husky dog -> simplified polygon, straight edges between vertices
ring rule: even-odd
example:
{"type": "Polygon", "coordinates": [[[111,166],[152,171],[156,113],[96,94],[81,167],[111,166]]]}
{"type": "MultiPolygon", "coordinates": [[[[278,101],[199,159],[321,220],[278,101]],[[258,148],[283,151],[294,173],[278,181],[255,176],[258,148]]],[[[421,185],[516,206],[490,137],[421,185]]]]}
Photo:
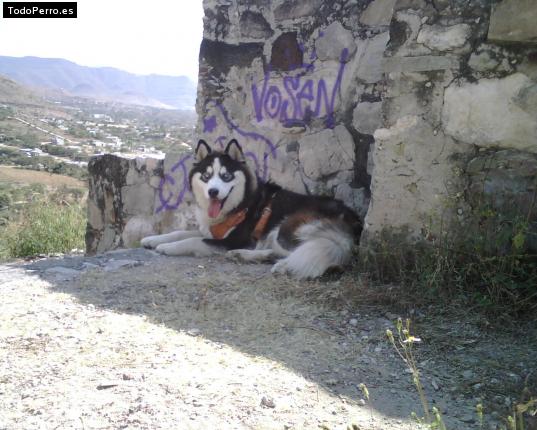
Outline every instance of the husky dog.
{"type": "Polygon", "coordinates": [[[190,255],[205,256],[224,251],[231,257],[250,262],[277,260],[271,272],[287,273],[298,278],[314,278],[322,275],[328,268],[345,265],[350,258],[355,238],[359,237],[363,226],[358,216],[340,201],[327,197],[303,195],[286,190],[270,182],[264,183],[255,175],[246,162],[242,149],[236,139],[231,139],[223,152],[212,150],[204,140],[199,141],[196,150],[196,160],[189,175],[189,182],[197,204],[196,219],[199,225],[199,231],[178,231],[167,234],[146,237],[141,242],[144,247],[155,248],[157,252],[168,255],[190,255]]]}

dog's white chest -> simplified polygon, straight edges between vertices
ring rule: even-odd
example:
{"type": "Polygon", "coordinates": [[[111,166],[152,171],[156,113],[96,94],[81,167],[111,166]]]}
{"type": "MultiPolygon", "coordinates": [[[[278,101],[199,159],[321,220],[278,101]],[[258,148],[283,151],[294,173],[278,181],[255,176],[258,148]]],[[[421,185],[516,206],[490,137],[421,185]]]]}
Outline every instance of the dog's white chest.
{"type": "Polygon", "coordinates": [[[201,208],[197,207],[196,206],[195,213],[195,217],[198,224],[198,227],[201,234],[206,238],[213,238],[213,237],[210,230],[210,225],[208,216],[205,213],[201,208]]]}

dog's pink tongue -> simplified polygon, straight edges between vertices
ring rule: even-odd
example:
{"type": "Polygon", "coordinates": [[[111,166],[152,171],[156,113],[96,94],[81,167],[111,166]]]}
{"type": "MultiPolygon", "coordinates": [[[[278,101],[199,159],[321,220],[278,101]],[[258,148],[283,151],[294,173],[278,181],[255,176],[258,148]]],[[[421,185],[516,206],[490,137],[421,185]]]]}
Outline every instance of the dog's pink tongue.
{"type": "Polygon", "coordinates": [[[209,217],[214,218],[218,217],[219,214],[221,209],[221,201],[217,199],[210,199],[209,205],[208,212],[209,217]]]}

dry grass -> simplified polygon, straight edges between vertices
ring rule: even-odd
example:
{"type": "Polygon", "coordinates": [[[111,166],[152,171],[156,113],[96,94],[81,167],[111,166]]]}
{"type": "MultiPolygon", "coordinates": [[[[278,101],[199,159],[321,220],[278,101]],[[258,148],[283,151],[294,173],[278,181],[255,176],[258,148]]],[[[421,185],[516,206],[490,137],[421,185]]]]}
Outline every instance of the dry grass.
{"type": "Polygon", "coordinates": [[[67,176],[32,170],[16,168],[11,166],[0,166],[0,182],[27,184],[41,184],[47,186],[58,187],[65,186],[69,187],[86,188],[87,184],[84,182],[74,178],[67,176]]]}

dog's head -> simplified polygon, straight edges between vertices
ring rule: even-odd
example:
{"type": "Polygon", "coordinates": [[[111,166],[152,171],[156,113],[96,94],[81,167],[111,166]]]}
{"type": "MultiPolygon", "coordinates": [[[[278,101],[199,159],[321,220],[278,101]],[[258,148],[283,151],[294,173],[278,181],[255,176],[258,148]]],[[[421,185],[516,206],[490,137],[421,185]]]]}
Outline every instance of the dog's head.
{"type": "Polygon", "coordinates": [[[251,172],[246,162],[242,149],[236,139],[231,139],[227,145],[224,151],[213,151],[203,139],[199,141],[196,150],[196,160],[190,174],[190,185],[197,203],[210,219],[215,221],[223,219],[233,210],[244,205],[249,195],[257,186],[256,177],[251,172]]]}

